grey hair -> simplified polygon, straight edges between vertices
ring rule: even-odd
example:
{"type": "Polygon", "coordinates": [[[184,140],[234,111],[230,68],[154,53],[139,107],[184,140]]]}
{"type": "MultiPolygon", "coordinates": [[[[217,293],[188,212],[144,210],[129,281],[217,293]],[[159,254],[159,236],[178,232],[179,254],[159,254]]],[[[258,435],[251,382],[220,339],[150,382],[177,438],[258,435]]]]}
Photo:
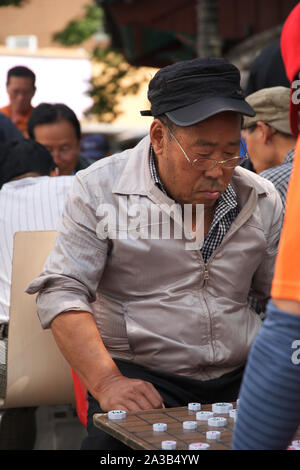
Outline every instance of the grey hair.
{"type": "MultiPolygon", "coordinates": [[[[173,132],[179,127],[174,123],[174,122],[169,119],[167,115],[163,114],[155,116],[154,115],[154,119],[158,119],[167,129],[173,132]]],[[[171,138],[171,136],[169,132],[168,133],[170,140],[171,138]]]]}

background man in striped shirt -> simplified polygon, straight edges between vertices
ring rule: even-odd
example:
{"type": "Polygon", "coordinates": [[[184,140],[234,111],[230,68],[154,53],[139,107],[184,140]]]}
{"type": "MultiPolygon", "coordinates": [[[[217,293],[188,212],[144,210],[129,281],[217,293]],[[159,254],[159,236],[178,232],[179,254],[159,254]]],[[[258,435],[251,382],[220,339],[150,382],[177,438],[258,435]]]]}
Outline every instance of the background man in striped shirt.
{"type": "MultiPolygon", "coordinates": [[[[63,207],[66,194],[73,180],[72,176],[58,176],[58,170],[48,150],[37,142],[23,139],[21,141],[10,143],[3,147],[0,157],[0,263],[0,398],[4,398],[6,387],[7,338],[8,328],[13,248],[13,242],[14,234],[19,231],[46,230],[56,230],[63,207]]],[[[35,441],[35,408],[18,408],[20,409],[4,410],[5,418],[2,419],[0,435],[0,449],[32,449],[35,441]],[[7,436],[6,424],[10,434],[7,436]]]]}

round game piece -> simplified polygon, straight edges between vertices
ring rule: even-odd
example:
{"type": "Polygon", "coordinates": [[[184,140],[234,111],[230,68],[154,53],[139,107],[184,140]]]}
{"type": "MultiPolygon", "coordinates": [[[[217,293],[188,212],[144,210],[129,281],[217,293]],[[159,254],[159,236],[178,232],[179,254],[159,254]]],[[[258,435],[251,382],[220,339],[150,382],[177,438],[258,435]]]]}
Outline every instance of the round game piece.
{"type": "Polygon", "coordinates": [[[214,416],[214,413],[209,411],[201,411],[196,413],[196,419],[202,421],[206,421],[210,418],[214,416]]]}
{"type": "Polygon", "coordinates": [[[227,419],[222,417],[213,417],[208,419],[208,425],[210,426],[219,427],[226,426],[227,422],[227,419]]]}
{"type": "Polygon", "coordinates": [[[167,429],[167,424],[163,423],[154,423],[153,426],[153,431],[160,432],[165,432],[167,429]]]}
{"type": "Polygon", "coordinates": [[[229,413],[229,411],[233,409],[233,405],[230,403],[214,403],[212,406],[212,411],[216,413],[222,414],[229,413]]]}
{"type": "Polygon", "coordinates": [[[126,411],[120,410],[112,410],[108,412],[108,419],[112,420],[116,420],[123,419],[126,417],[126,411]]]}
{"type": "Polygon", "coordinates": [[[300,440],[296,440],[292,441],[291,445],[293,446],[297,446],[298,448],[300,445],[300,440]]]}
{"type": "Polygon", "coordinates": [[[237,416],[237,409],[232,409],[231,411],[230,409],[229,416],[235,420],[236,420],[237,416]]]}
{"type": "Polygon", "coordinates": [[[197,411],[201,410],[201,404],[199,403],[189,403],[188,406],[188,410],[193,411],[197,411]]]}
{"type": "Polygon", "coordinates": [[[206,434],[206,438],[209,440],[216,440],[220,439],[221,435],[221,432],[219,431],[207,431],[206,434]]]}
{"type": "Polygon", "coordinates": [[[177,442],[175,441],[162,441],[161,444],[161,448],[165,450],[175,450],[176,448],[177,442]]]}
{"type": "Polygon", "coordinates": [[[198,442],[197,443],[193,443],[189,444],[189,450],[206,450],[210,449],[210,445],[206,443],[198,442]]]}
{"type": "Polygon", "coordinates": [[[183,424],[183,429],[189,430],[193,430],[197,429],[197,422],[195,421],[184,421],[183,424]]]}

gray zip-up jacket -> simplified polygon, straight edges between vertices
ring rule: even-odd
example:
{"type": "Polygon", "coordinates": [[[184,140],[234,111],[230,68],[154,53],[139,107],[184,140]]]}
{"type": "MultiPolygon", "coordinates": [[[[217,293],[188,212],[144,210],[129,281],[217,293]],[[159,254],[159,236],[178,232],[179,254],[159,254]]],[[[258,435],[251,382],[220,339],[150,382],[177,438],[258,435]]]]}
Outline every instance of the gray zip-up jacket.
{"type": "MultiPolygon", "coordinates": [[[[162,213],[166,214],[174,205],[174,201],[160,191],[153,183],[149,168],[149,152],[150,140],[147,136],[135,148],[99,161],[77,174],[65,206],[55,245],[40,276],[27,287],[27,293],[39,293],[37,300],[39,317],[44,328],[48,328],[56,315],[69,310],[88,311],[93,314],[104,343],[113,358],[126,359],[153,369],[205,380],[218,377],[244,364],[251,345],[261,325],[261,318],[249,306],[247,300],[249,292],[264,302],[269,297],[274,265],[282,223],[282,203],[272,183],[240,167],[236,168],[231,181],[238,196],[239,214],[206,265],[199,249],[186,249],[187,240],[183,237],[159,237],[157,229],[163,228],[166,219],[148,216],[163,206],[162,213]],[[132,234],[139,232],[133,230],[137,212],[141,213],[140,226],[143,236],[126,236],[127,213],[132,234]]],[[[175,222],[173,218],[169,233],[174,233],[175,222]]]]}

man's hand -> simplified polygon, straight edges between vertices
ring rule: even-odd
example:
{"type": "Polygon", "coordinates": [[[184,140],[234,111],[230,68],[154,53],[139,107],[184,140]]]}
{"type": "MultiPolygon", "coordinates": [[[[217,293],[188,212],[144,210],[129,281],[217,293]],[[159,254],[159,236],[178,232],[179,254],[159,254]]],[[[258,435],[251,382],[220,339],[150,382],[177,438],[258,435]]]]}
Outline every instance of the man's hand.
{"type": "Polygon", "coordinates": [[[155,388],[151,383],[138,379],[133,379],[125,377],[119,374],[105,378],[102,382],[99,392],[95,398],[99,401],[102,411],[109,411],[115,409],[121,409],[125,411],[133,412],[151,409],[158,409],[163,407],[163,399],[155,388]]]}
{"type": "Polygon", "coordinates": [[[68,311],[59,315],[52,321],[51,328],[55,339],[63,355],[81,379],[95,399],[98,400],[101,407],[104,411],[109,411],[115,409],[122,409],[126,411],[134,411],[163,408],[163,399],[151,383],[137,379],[132,379],[124,377],[107,351],[104,345],[92,315],[88,312],[68,311]]]}

